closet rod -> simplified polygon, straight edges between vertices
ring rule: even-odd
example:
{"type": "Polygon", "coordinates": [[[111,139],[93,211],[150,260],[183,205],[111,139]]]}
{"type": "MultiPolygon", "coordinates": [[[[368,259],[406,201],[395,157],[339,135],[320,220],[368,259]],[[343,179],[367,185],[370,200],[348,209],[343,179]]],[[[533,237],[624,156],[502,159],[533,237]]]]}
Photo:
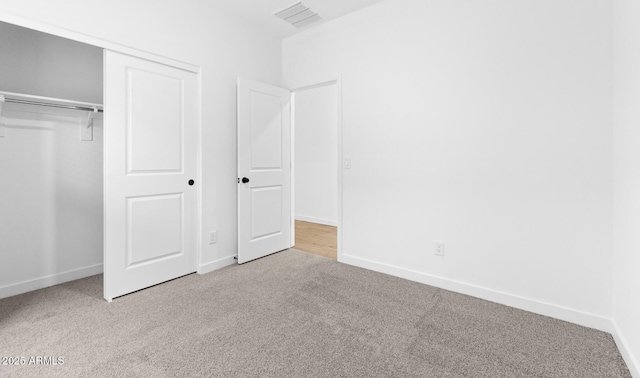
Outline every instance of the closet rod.
{"type": "Polygon", "coordinates": [[[8,103],[16,103],[32,105],[51,107],[60,108],[70,109],[74,110],[89,111],[91,112],[96,111],[102,113],[104,110],[96,108],[82,106],[66,105],[62,104],[48,103],[32,101],[16,99],[9,98],[5,97],[4,101],[8,103]]]}
{"type": "Polygon", "coordinates": [[[103,112],[103,105],[99,104],[75,101],[57,98],[39,96],[10,92],[0,91],[0,101],[7,102],[41,106],[61,108],[93,112],[103,112]]]}

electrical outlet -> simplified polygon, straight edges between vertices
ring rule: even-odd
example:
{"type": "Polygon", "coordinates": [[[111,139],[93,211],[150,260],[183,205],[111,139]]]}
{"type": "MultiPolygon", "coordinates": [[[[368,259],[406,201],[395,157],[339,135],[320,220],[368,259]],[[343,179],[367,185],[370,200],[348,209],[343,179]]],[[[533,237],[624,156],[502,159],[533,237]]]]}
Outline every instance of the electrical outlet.
{"type": "Polygon", "coordinates": [[[445,253],[445,243],[442,241],[437,241],[436,239],[435,244],[435,255],[444,257],[445,253]]]}
{"type": "Polygon", "coordinates": [[[217,243],[217,231],[211,231],[209,235],[210,236],[209,240],[209,244],[213,244],[217,243]]]}

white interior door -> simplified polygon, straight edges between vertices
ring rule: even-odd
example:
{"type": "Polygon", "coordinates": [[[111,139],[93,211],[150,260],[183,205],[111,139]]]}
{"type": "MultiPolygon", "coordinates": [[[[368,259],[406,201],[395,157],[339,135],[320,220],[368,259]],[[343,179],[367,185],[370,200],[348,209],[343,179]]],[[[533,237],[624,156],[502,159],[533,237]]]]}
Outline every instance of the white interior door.
{"type": "Polygon", "coordinates": [[[292,188],[291,165],[291,96],[288,90],[245,79],[238,78],[238,140],[238,263],[244,263],[291,247],[292,221],[291,202],[292,188]]]}
{"type": "Polygon", "coordinates": [[[107,300],[196,271],[196,243],[197,169],[197,74],[182,69],[105,50],[105,77],[104,158],[105,182],[104,186],[105,216],[104,296],[107,300]]]}

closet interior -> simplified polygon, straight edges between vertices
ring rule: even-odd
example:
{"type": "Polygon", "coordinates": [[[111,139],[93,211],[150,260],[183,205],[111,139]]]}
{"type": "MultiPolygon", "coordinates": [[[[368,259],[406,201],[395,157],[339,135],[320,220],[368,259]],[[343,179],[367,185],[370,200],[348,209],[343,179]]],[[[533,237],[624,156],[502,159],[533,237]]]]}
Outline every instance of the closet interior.
{"type": "Polygon", "coordinates": [[[103,52],[100,48],[9,24],[0,22],[0,140],[0,298],[9,296],[102,272],[103,254],[103,72],[103,52]]]}

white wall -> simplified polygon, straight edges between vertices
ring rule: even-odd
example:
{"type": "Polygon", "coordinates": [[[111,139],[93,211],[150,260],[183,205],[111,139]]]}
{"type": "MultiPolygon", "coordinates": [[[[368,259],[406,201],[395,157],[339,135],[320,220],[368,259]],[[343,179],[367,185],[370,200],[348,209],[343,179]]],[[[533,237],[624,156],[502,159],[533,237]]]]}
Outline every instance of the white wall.
{"type": "MultiPolygon", "coordinates": [[[[102,160],[102,119],[94,120],[94,141],[80,141],[80,122],[86,122],[87,113],[6,103],[0,120],[4,125],[4,137],[0,138],[0,250],[2,257],[0,268],[0,297],[8,296],[62,281],[102,272],[103,247],[102,160]]],[[[102,102],[102,49],[47,35],[0,22],[0,91],[6,91],[94,102],[102,102]]]]}
{"type": "Polygon", "coordinates": [[[236,179],[236,77],[241,76],[277,85],[281,84],[281,46],[280,41],[214,8],[210,2],[202,0],[187,0],[179,2],[166,0],[147,2],[120,0],[109,1],[93,0],[66,0],[64,6],[45,0],[26,0],[0,4],[0,20],[18,16],[93,37],[201,66],[202,70],[203,161],[202,165],[203,215],[201,272],[234,262],[233,257],[237,252],[236,179]],[[213,245],[208,244],[209,230],[218,230],[218,243],[213,245]]]}
{"type": "Polygon", "coordinates": [[[291,89],[342,74],[343,155],[352,157],[352,169],[343,172],[343,261],[607,330],[611,314],[612,192],[612,5],[598,0],[482,1],[388,0],[283,40],[283,83],[291,89]],[[446,258],[434,256],[434,240],[446,241],[446,258]]]}
{"type": "Polygon", "coordinates": [[[615,109],[614,116],[614,241],[613,292],[613,318],[618,329],[619,343],[624,345],[622,350],[628,365],[635,375],[640,377],[640,217],[640,51],[640,5],[637,1],[625,0],[616,0],[614,11],[614,71],[615,75],[614,98],[615,109]]]}
{"type": "Polygon", "coordinates": [[[338,205],[337,190],[337,137],[338,107],[337,84],[332,84],[295,92],[295,158],[295,219],[329,225],[336,226],[338,205]]]}
{"type": "Polygon", "coordinates": [[[102,153],[102,120],[96,117],[94,122],[93,141],[80,141],[80,123],[86,121],[86,114],[66,110],[58,111],[30,106],[6,104],[3,113],[5,125],[5,137],[0,139],[0,250],[2,257],[0,268],[0,298],[101,272],[103,256],[102,153]]]}
{"type": "Polygon", "coordinates": [[[22,93],[80,101],[85,102],[102,103],[102,80],[103,76],[102,67],[102,49],[73,41],[9,24],[0,22],[0,85],[0,91],[22,93]]]}

